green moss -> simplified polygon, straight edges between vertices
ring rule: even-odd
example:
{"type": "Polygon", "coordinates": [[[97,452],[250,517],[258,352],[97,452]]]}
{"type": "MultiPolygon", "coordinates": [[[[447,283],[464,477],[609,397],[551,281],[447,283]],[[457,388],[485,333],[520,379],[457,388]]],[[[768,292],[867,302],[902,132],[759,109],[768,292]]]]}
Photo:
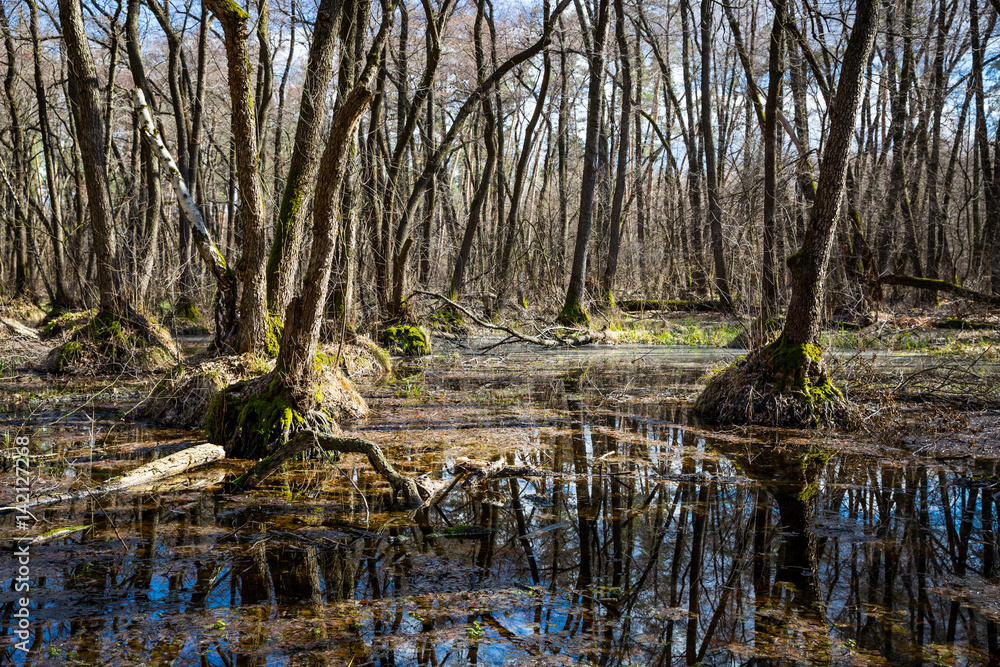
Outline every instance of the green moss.
{"type": "Polygon", "coordinates": [[[444,331],[461,334],[467,332],[466,326],[460,312],[456,309],[449,306],[433,313],[430,317],[431,322],[435,328],[444,331]]]}
{"type": "Polygon", "coordinates": [[[41,337],[47,339],[56,337],[68,331],[75,329],[97,314],[97,310],[83,311],[67,311],[55,306],[42,323],[41,337]]]}
{"type": "Polygon", "coordinates": [[[431,350],[430,338],[422,328],[410,325],[399,325],[384,330],[379,337],[379,343],[391,353],[402,356],[424,356],[430,354],[431,350]]]}
{"type": "Polygon", "coordinates": [[[73,363],[82,357],[83,347],[79,342],[71,340],[62,345],[59,349],[55,360],[51,366],[52,370],[56,372],[60,372],[73,363]]]}
{"type": "Polygon", "coordinates": [[[183,305],[174,310],[174,317],[176,318],[185,320],[196,324],[200,318],[200,313],[196,305],[191,304],[183,305]]]}
{"type": "Polygon", "coordinates": [[[283,444],[288,438],[293,429],[305,423],[301,414],[294,410],[278,379],[273,379],[264,392],[245,398],[239,392],[246,387],[245,383],[238,383],[227,388],[215,396],[210,403],[206,414],[205,429],[208,440],[225,448],[228,456],[247,459],[257,459],[265,456],[273,443],[283,444]]]}
{"type": "Polygon", "coordinates": [[[266,352],[269,358],[277,358],[280,348],[281,339],[283,332],[283,323],[280,317],[268,314],[267,318],[266,341],[266,352]]]}
{"type": "Polygon", "coordinates": [[[577,299],[573,298],[568,298],[566,303],[556,319],[557,323],[565,326],[574,327],[589,327],[590,323],[590,319],[588,314],[577,299]]]}
{"type": "Polygon", "coordinates": [[[799,394],[809,403],[823,402],[842,397],[841,391],[833,385],[825,373],[821,374],[822,380],[817,383],[813,382],[812,375],[809,371],[812,364],[822,365],[822,350],[817,346],[807,343],[797,343],[782,336],[763,349],[762,353],[773,376],[773,380],[779,392],[794,392],[799,394]]]}

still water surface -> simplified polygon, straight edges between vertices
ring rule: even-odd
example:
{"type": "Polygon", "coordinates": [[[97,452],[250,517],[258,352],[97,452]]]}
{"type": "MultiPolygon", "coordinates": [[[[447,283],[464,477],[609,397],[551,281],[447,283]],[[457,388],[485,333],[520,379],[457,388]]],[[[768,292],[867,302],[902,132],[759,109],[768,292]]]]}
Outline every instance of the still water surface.
{"type": "MultiPolygon", "coordinates": [[[[90,526],[85,530],[32,548],[33,653],[12,652],[13,560],[0,558],[0,664],[37,665],[437,665],[1000,665],[997,514],[1000,488],[995,461],[927,459],[905,451],[837,447],[838,438],[784,430],[715,428],[698,422],[688,408],[697,380],[721,353],[634,347],[582,353],[451,358],[405,368],[394,382],[369,392],[377,414],[358,430],[390,447],[404,468],[450,483],[448,468],[458,454],[532,465],[549,474],[529,479],[497,480],[480,499],[456,487],[439,507],[415,513],[391,511],[383,486],[359,460],[344,457],[337,471],[321,460],[296,463],[252,495],[224,496],[212,487],[80,502],[38,511],[51,527],[90,526]]],[[[137,456],[175,447],[191,433],[111,427],[135,395],[83,399],[89,389],[67,402],[64,398],[4,417],[6,427],[28,421],[48,474],[111,474],[100,465],[78,466],[87,442],[147,442],[137,456]]],[[[0,530],[8,545],[14,521],[3,515],[0,530]]]]}

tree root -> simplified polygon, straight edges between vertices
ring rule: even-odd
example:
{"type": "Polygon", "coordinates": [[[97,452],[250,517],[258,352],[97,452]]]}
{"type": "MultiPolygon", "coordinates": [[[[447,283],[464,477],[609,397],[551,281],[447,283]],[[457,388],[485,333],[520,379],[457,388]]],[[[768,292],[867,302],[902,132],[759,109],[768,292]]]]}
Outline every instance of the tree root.
{"type": "Polygon", "coordinates": [[[377,443],[356,437],[340,436],[328,431],[310,430],[299,430],[294,436],[272,454],[260,461],[251,469],[231,482],[230,489],[237,491],[245,491],[258,485],[285,463],[314,446],[329,451],[344,453],[358,453],[366,455],[373,468],[391,485],[395,497],[401,496],[404,506],[411,508],[419,507],[428,495],[426,489],[421,489],[413,478],[398,472],[385,455],[377,443]]]}
{"type": "Polygon", "coordinates": [[[796,344],[780,338],[768,346],[752,352],[710,379],[695,405],[695,412],[711,422],[792,427],[813,427],[852,424],[852,412],[840,391],[830,382],[820,349],[812,345],[796,344]]]}

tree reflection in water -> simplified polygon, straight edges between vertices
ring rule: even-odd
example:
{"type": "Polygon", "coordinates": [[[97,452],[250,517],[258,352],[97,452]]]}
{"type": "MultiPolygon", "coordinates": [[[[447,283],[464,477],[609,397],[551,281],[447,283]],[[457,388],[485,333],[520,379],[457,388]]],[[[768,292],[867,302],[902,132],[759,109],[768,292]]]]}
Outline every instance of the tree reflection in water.
{"type": "MultiPolygon", "coordinates": [[[[578,398],[580,375],[573,373],[535,391],[557,417],[528,425],[536,446],[506,455],[510,464],[530,464],[555,473],[538,479],[496,481],[486,497],[474,500],[456,489],[442,506],[396,515],[374,501],[369,526],[344,494],[315,501],[297,500],[297,473],[287,474],[282,492],[241,499],[192,494],[108,501],[102,510],[86,502],[45,512],[51,521],[96,524],[98,528],[46,546],[32,558],[41,589],[34,644],[62,660],[127,664],[307,665],[694,665],[998,664],[997,488],[988,465],[977,479],[913,457],[893,461],[823,453],[797,436],[757,430],[740,434],[706,431],[682,407],[642,404],[602,407],[578,398]]],[[[362,491],[378,500],[377,482],[359,470],[351,472],[362,491]]],[[[0,607],[8,632],[13,606],[0,607]]]]}

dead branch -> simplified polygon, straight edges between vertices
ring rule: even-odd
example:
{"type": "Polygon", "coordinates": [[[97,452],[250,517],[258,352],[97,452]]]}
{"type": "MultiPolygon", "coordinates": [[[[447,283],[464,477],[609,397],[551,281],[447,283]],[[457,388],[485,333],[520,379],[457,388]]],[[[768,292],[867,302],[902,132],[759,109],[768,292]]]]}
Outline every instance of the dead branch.
{"type": "Polygon", "coordinates": [[[317,446],[324,450],[345,453],[358,453],[366,455],[373,468],[391,485],[395,494],[401,494],[404,504],[410,507],[418,507],[422,504],[424,497],[414,479],[397,471],[382,451],[378,444],[361,438],[338,436],[333,433],[302,429],[271,455],[261,460],[250,470],[233,481],[231,485],[234,490],[243,491],[258,485],[285,463],[313,446],[317,446]]]}
{"type": "Polygon", "coordinates": [[[440,294],[422,290],[415,290],[414,293],[432,297],[442,301],[462,312],[480,326],[490,330],[503,332],[520,341],[548,348],[564,346],[580,346],[600,341],[604,337],[598,332],[586,331],[572,337],[565,338],[533,336],[519,332],[505,325],[493,324],[478,317],[471,311],[452,300],[440,294]]]}

